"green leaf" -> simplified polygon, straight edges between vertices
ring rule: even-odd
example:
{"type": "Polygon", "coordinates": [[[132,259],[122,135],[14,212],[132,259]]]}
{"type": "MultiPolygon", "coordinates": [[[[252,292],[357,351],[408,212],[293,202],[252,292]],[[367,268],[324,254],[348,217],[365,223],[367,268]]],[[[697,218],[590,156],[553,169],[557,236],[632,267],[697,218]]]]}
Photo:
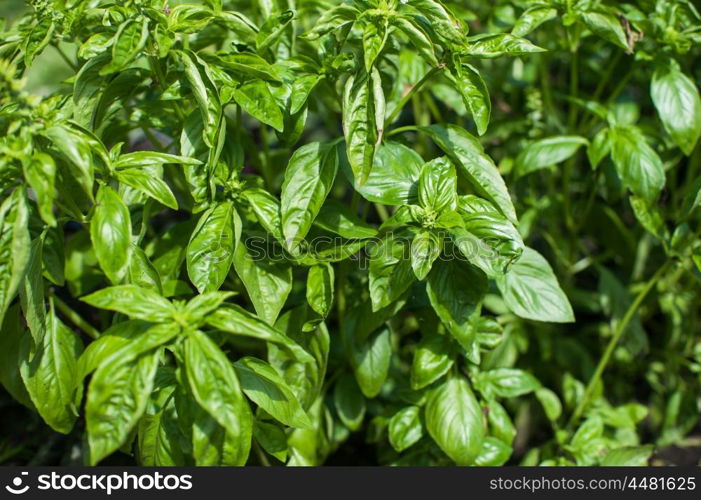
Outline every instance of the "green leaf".
{"type": "Polygon", "coordinates": [[[418,198],[421,207],[433,210],[436,214],[446,210],[455,210],[457,203],[457,179],[454,167],[448,159],[443,157],[432,160],[424,165],[419,179],[418,198]]]}
{"type": "Polygon", "coordinates": [[[234,367],[222,351],[202,332],[196,330],[188,332],[184,345],[186,374],[189,388],[198,404],[232,436],[237,447],[235,451],[237,465],[244,465],[249,455],[251,442],[253,421],[250,408],[244,399],[234,367]]]}
{"type": "Polygon", "coordinates": [[[92,198],[94,178],[94,166],[90,147],[84,138],[74,132],[70,127],[57,125],[44,130],[43,135],[48,138],[56,149],[68,162],[69,170],[72,174],[77,182],[88,197],[92,198]]]}
{"type": "Polygon", "coordinates": [[[157,396],[153,402],[155,411],[147,410],[138,424],[138,450],[139,466],[174,466],[185,463],[181,442],[185,439],[178,424],[178,417],[175,406],[175,401],[172,395],[176,387],[170,386],[156,392],[157,396]]]}
{"type": "Polygon", "coordinates": [[[470,195],[459,197],[459,211],[463,224],[463,228],[455,228],[451,230],[452,239],[464,257],[481,269],[491,278],[508,272],[509,268],[522,254],[524,247],[523,241],[516,227],[510,222],[490,203],[483,199],[470,195]]]}
{"type": "Polygon", "coordinates": [[[47,317],[46,328],[39,342],[34,346],[31,337],[25,335],[21,343],[22,361],[20,367],[20,372],[28,393],[41,418],[55,430],[67,435],[72,429],[77,417],[77,410],[73,395],[73,390],[76,374],[76,362],[83,349],[80,339],[66,326],[58,318],[52,310],[47,317]]]}
{"type": "Polygon", "coordinates": [[[199,108],[203,126],[202,133],[202,137],[205,143],[208,147],[213,148],[217,142],[216,138],[219,133],[222,123],[222,108],[218,91],[209,73],[207,65],[193,53],[189,52],[176,52],[185,69],[185,74],[193,93],[199,108]]]}
{"type": "Polygon", "coordinates": [[[611,148],[611,143],[608,128],[603,128],[594,136],[587,149],[587,156],[592,167],[592,169],[596,169],[600,163],[606,156],[610,154],[611,148]]]}
{"type": "Polygon", "coordinates": [[[367,200],[390,205],[401,205],[416,202],[418,194],[418,180],[422,170],[424,162],[420,155],[411,149],[399,143],[391,141],[387,141],[378,147],[373,165],[368,177],[364,183],[355,182],[352,175],[348,176],[353,183],[355,189],[367,200]]]}
{"type": "Polygon", "coordinates": [[[278,421],[288,426],[302,428],[310,428],[312,424],[297,398],[276,370],[266,362],[252,357],[244,357],[234,364],[243,391],[248,397],[278,421]]]}
{"type": "Polygon", "coordinates": [[[29,215],[24,190],[16,189],[0,206],[0,323],[16,294],[30,260],[30,235],[28,229],[28,221],[29,215]]]}
{"type": "Polygon", "coordinates": [[[20,367],[25,361],[22,345],[27,333],[20,323],[20,314],[19,305],[15,305],[8,310],[0,327],[0,383],[12,398],[29,408],[34,408],[33,404],[21,376],[20,367]]]}
{"type": "Polygon", "coordinates": [[[89,461],[90,465],[97,465],[101,460],[121,447],[129,437],[133,428],[137,425],[146,408],[152,389],[160,355],[157,349],[135,358],[120,359],[112,357],[110,362],[98,368],[91,380],[88,392],[85,414],[90,454],[89,461]]]}
{"type": "Polygon", "coordinates": [[[306,235],[332,187],[338,167],[338,158],[336,146],[332,143],[317,143],[308,144],[297,150],[292,156],[285,172],[285,178],[282,186],[281,201],[282,229],[288,249],[294,249],[306,235]]]}
{"type": "Polygon", "coordinates": [[[454,85],[462,97],[466,107],[470,112],[476,125],[478,133],[481,136],[487,131],[491,113],[491,102],[489,92],[485,83],[477,69],[470,65],[464,63],[453,75],[454,85]]]}
{"type": "Polygon", "coordinates": [[[485,430],[482,421],[482,410],[473,393],[467,380],[461,377],[454,377],[448,379],[441,385],[432,391],[427,401],[425,409],[425,417],[427,430],[433,439],[444,452],[458,465],[473,465],[481,451],[485,430]]]}
{"type": "Polygon", "coordinates": [[[687,156],[691,155],[701,134],[701,99],[697,88],[692,79],[681,71],[677,62],[670,59],[667,63],[661,63],[656,66],[651,83],[650,93],[654,104],[668,134],[687,156]]]}
{"type": "Polygon", "coordinates": [[[440,149],[446,153],[479,193],[490,199],[511,222],[517,223],[516,213],[505,183],[492,159],[487,155],[478,140],[461,128],[453,125],[443,126],[434,125],[427,127],[422,127],[421,130],[427,133],[440,149]]]}
{"type": "Polygon", "coordinates": [[[416,406],[408,406],[394,414],[390,420],[389,425],[389,440],[391,445],[397,452],[401,452],[410,447],[421,439],[423,435],[423,426],[420,417],[420,409],[416,406]]]}
{"type": "Polygon", "coordinates": [[[490,432],[493,436],[510,446],[511,446],[517,433],[517,430],[509,415],[504,407],[500,403],[495,400],[489,400],[486,411],[489,424],[490,432]]]}
{"type": "Polygon", "coordinates": [[[510,398],[517,397],[537,390],[540,386],[540,382],[532,375],[522,370],[507,368],[499,368],[499,369],[484,371],[479,373],[475,379],[475,387],[486,397],[490,399],[495,396],[499,397],[510,398]]]}
{"type": "Polygon", "coordinates": [[[150,171],[144,169],[131,168],[120,170],[116,172],[117,179],[121,182],[138,190],[166,206],[174,210],[178,210],[178,204],[176,199],[167,183],[150,171]]]}
{"type": "Polygon", "coordinates": [[[374,117],[375,113],[372,95],[372,88],[369,76],[365,74],[357,74],[349,77],[346,83],[343,98],[343,112],[342,121],[345,139],[347,157],[356,183],[360,185],[364,184],[368,178],[373,167],[376,149],[378,142],[378,136],[374,117]]]}
{"type": "Polygon", "coordinates": [[[112,45],[112,61],[100,70],[100,75],[107,75],[122,70],[135,59],[144,47],[147,41],[149,32],[149,22],[148,18],[144,17],[141,23],[130,20],[126,21],[120,25],[115,36],[115,40],[112,45]]]}
{"type": "Polygon", "coordinates": [[[238,241],[235,247],[234,264],[236,272],[244,285],[257,314],[270,325],[274,323],[283,307],[292,288],[292,269],[286,262],[261,259],[259,255],[253,254],[247,249],[245,241],[238,241]]]}
{"type": "Polygon", "coordinates": [[[584,138],[579,136],[554,136],[539,140],[528,145],[517,157],[515,167],[519,176],[526,175],[540,169],[546,168],[564,161],[574,155],[581,146],[586,146],[590,143],[584,138]]]}
{"type": "Polygon", "coordinates": [[[376,228],[360,219],[348,206],[335,200],[327,200],[320,210],[314,222],[315,225],[325,230],[336,234],[344,238],[351,239],[364,239],[374,237],[378,232],[376,228]]]}
{"type": "Polygon", "coordinates": [[[164,322],[172,318],[175,310],[171,303],[153,291],[134,285],[120,285],[102,289],[80,299],[94,307],[120,312],[134,319],[141,319],[153,322],[164,322]]]}
{"type": "Polygon", "coordinates": [[[132,251],[132,256],[129,269],[129,283],[144,288],[150,289],[158,294],[162,294],[163,290],[160,275],[148,258],[143,250],[133,244],[132,251]]]}
{"type": "Polygon", "coordinates": [[[366,409],[365,399],[356,382],[352,375],[345,375],[336,382],[334,392],[334,406],[342,423],[352,431],[358,430],[361,426],[365,415],[366,409]]]}
{"type": "Polygon", "coordinates": [[[606,455],[599,463],[600,466],[630,466],[641,467],[649,465],[649,460],[654,450],[653,445],[646,445],[642,446],[627,446],[611,450],[606,455]]]}
{"type": "Polygon", "coordinates": [[[629,46],[622,24],[616,16],[604,11],[592,11],[578,13],[580,19],[594,34],[620,47],[628,52],[632,51],[629,46]]]}
{"type": "Polygon", "coordinates": [[[282,462],[286,461],[288,453],[287,435],[283,429],[278,425],[266,422],[257,421],[254,423],[253,434],[256,440],[264,450],[282,462]]]}
{"type": "Polygon", "coordinates": [[[548,419],[553,422],[558,420],[562,413],[562,405],[558,396],[551,390],[545,387],[536,389],[535,394],[537,399],[539,400],[548,419]]]}
{"type": "Polygon", "coordinates": [[[557,10],[546,5],[536,5],[525,10],[519,18],[512,29],[510,34],[517,36],[522,37],[532,32],[542,24],[557,17],[557,10]]]}
{"type": "Polygon", "coordinates": [[[430,66],[435,67],[439,65],[436,55],[433,43],[430,37],[419,23],[412,17],[392,16],[391,23],[398,27],[407,37],[412,45],[420,55],[430,66]]]}
{"type": "Polygon", "coordinates": [[[306,294],[307,302],[313,310],[323,317],[327,316],[333,304],[334,292],[334,270],[330,264],[312,266],[309,270],[307,281],[306,294]]]}
{"type": "Polygon", "coordinates": [[[236,227],[233,204],[228,201],[218,203],[206,211],[199,220],[188,243],[186,256],[188,276],[199,292],[212,291],[219,289],[225,280],[231,266],[235,242],[235,233],[241,229],[236,227]]]}
{"type": "Polygon", "coordinates": [[[42,220],[51,226],[56,226],[56,219],[53,211],[54,201],[56,197],[55,181],[56,171],[56,166],[52,157],[43,153],[37,153],[22,163],[25,178],[37,197],[37,203],[42,220]]]}
{"type": "Polygon", "coordinates": [[[503,56],[516,56],[534,53],[544,52],[546,50],[533,44],[529,40],[510,34],[500,33],[496,34],[479,35],[476,37],[471,37],[466,49],[467,54],[472,57],[485,58],[495,58],[503,56]]]}
{"type": "Polygon", "coordinates": [[[500,440],[493,437],[486,437],[482,443],[482,446],[478,456],[475,459],[475,465],[482,466],[501,466],[510,458],[512,451],[512,447],[500,440]]]}
{"type": "Polygon", "coordinates": [[[424,334],[414,353],[410,376],[411,387],[415,390],[419,390],[431,384],[445,375],[454,364],[454,357],[453,342],[451,338],[446,335],[436,334],[424,334]]]}
{"type": "Polygon", "coordinates": [[[526,246],[521,257],[511,268],[505,276],[497,278],[496,283],[508,307],[517,315],[524,318],[538,321],[555,322],[574,322],[574,316],[571,306],[567,297],[561,289],[552,269],[546,259],[536,251],[526,246]]]}
{"type": "Polygon", "coordinates": [[[266,83],[260,80],[252,80],[233,90],[232,96],[236,102],[242,109],[262,123],[269,125],[280,132],[282,132],[284,127],[282,112],[276,103],[276,101],[266,83]]]}
{"type": "Polygon", "coordinates": [[[346,348],[350,355],[350,359],[356,379],[365,397],[372,398],[378,395],[384,384],[388,374],[392,355],[391,333],[388,328],[381,328],[362,340],[354,339],[346,348]]]}
{"type": "Polygon", "coordinates": [[[267,191],[261,188],[252,187],[246,189],[242,194],[249,204],[263,228],[280,242],[284,241],[280,211],[280,201],[274,196],[267,191]]]}
{"type": "Polygon", "coordinates": [[[128,208],[118,193],[107,185],[102,185],[98,190],[94,212],[90,222],[90,236],[98,263],[109,279],[114,284],[118,284],[126,275],[131,257],[131,218],[128,208]]]}
{"type": "Polygon", "coordinates": [[[386,17],[381,20],[374,20],[366,23],[364,27],[362,40],[363,44],[363,52],[366,71],[370,73],[374,64],[384,47],[387,39],[387,34],[386,17]]]}
{"type": "Polygon", "coordinates": [[[116,169],[134,169],[166,165],[167,164],[188,165],[201,165],[202,162],[197,159],[188,157],[153,151],[138,151],[122,154],[112,166],[116,169]]]}
{"type": "Polygon", "coordinates": [[[207,324],[220,331],[236,335],[240,335],[255,338],[283,346],[301,363],[314,361],[310,355],[298,344],[282,332],[235,304],[227,304],[205,317],[207,324]]]}
{"type": "Polygon", "coordinates": [[[411,245],[411,263],[414,274],[418,280],[424,280],[429,273],[435,260],[439,257],[442,246],[442,241],[434,232],[426,230],[422,230],[413,239],[411,245]]]}
{"type": "Polygon", "coordinates": [[[444,260],[438,260],[428,277],[427,292],[431,305],[445,327],[464,348],[470,351],[476,339],[476,333],[471,326],[471,319],[479,315],[480,303],[487,289],[486,275],[477,268],[462,260],[448,257],[444,260]]]}
{"type": "Polygon", "coordinates": [[[412,0],[409,5],[431,22],[432,27],[438,35],[448,41],[460,44],[464,41],[465,37],[460,23],[456,17],[438,0],[412,0]]]}
{"type": "Polygon", "coordinates": [[[630,126],[623,127],[618,126],[611,129],[610,133],[611,147],[611,156],[619,176],[627,188],[650,203],[654,203],[657,199],[665,184],[665,174],[661,159],[657,154],[647,143],[644,136],[637,128],[630,126]]]}
{"type": "Polygon", "coordinates": [[[377,311],[398,300],[414,281],[414,275],[411,264],[410,251],[411,241],[402,235],[390,233],[369,251],[370,259],[369,288],[373,311],[377,311]]]}
{"type": "Polygon", "coordinates": [[[30,258],[26,270],[25,278],[21,283],[19,289],[22,310],[24,314],[25,319],[35,343],[40,343],[46,327],[46,314],[44,288],[44,284],[42,274],[42,248],[44,243],[42,238],[37,238],[31,243],[30,258]]]}

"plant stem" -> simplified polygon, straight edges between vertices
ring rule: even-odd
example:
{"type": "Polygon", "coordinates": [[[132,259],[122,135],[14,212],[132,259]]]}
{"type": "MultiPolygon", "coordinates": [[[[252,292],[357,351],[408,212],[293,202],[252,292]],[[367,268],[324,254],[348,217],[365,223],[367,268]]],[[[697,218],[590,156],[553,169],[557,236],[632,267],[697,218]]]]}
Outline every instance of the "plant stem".
{"type": "Polygon", "coordinates": [[[628,308],[613,334],[590,380],[580,401],[567,424],[566,429],[570,431],[582,415],[590,400],[594,391],[604,372],[613,353],[624,333],[628,325],[646,297],[662,276],[666,274],[673,261],[669,260],[661,266],[649,280],[628,308]]]}
{"type": "Polygon", "coordinates": [[[76,312],[56,295],[53,293],[52,297],[56,306],[62,314],[91,338],[96,339],[100,336],[100,332],[85,320],[76,312]]]}
{"type": "Polygon", "coordinates": [[[61,45],[57,42],[54,46],[57,51],[61,57],[69,66],[73,71],[77,72],[79,68],[78,67],[76,63],[70,59],[60,46],[61,45]]]}
{"type": "Polygon", "coordinates": [[[399,102],[390,115],[385,121],[385,126],[384,128],[386,131],[389,126],[397,117],[401,112],[404,107],[421,88],[429,80],[437,73],[441,71],[446,65],[442,63],[428,71],[418,82],[409,89],[399,102]]]}

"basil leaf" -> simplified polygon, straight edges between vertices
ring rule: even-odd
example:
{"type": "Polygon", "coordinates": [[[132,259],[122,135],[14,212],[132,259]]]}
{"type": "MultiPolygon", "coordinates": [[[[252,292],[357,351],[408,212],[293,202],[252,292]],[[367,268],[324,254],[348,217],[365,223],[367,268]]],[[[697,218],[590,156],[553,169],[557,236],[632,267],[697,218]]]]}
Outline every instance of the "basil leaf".
{"type": "Polygon", "coordinates": [[[491,113],[491,102],[489,92],[485,83],[477,69],[470,65],[464,63],[453,76],[454,85],[460,94],[466,107],[470,112],[476,125],[478,134],[481,136],[486,132],[489,122],[491,113]]]}
{"type": "Polygon", "coordinates": [[[475,386],[485,397],[490,398],[494,396],[509,398],[520,396],[534,391],[540,387],[540,382],[532,375],[519,369],[501,368],[500,369],[485,371],[478,374],[474,381],[475,386]]]}
{"type": "Polygon", "coordinates": [[[501,212],[513,223],[517,223],[515,210],[506,186],[496,166],[490,157],[486,155],[480,143],[466,131],[454,125],[449,125],[445,127],[434,125],[427,127],[422,127],[421,130],[427,133],[436,144],[440,148],[448,155],[455,164],[459,171],[463,173],[478,192],[494,202],[501,212]]]}
{"type": "Polygon", "coordinates": [[[352,431],[358,430],[362,424],[366,411],[365,399],[356,382],[352,375],[345,375],[336,382],[334,392],[334,406],[341,421],[347,427],[352,431]]]}
{"type": "Polygon", "coordinates": [[[515,56],[524,55],[532,53],[544,52],[544,49],[533,44],[528,40],[511,34],[502,33],[494,34],[480,35],[476,37],[471,37],[467,49],[467,54],[473,57],[486,58],[495,58],[503,56],[515,56]]]}
{"type": "Polygon", "coordinates": [[[616,126],[610,130],[611,149],[611,156],[619,176],[627,188],[631,190],[634,194],[643,198],[651,204],[656,201],[665,184],[665,174],[661,159],[657,154],[647,143],[643,135],[637,128],[616,126]]]}
{"type": "Polygon", "coordinates": [[[346,349],[350,356],[351,365],[360,388],[365,397],[372,398],[378,395],[387,378],[392,354],[391,333],[388,328],[381,328],[364,339],[346,338],[346,349]]]}
{"type": "Polygon", "coordinates": [[[378,139],[377,130],[374,123],[375,110],[373,104],[371,80],[367,74],[357,74],[349,77],[346,83],[343,98],[343,114],[342,121],[345,139],[347,156],[356,184],[363,185],[369,176],[373,166],[378,139]]]}
{"type": "Polygon", "coordinates": [[[269,125],[280,132],[283,132],[283,115],[266,83],[259,80],[252,80],[233,90],[233,97],[236,102],[242,109],[262,123],[269,125]]]}
{"type": "Polygon", "coordinates": [[[408,406],[394,414],[390,420],[389,425],[389,441],[393,448],[398,452],[402,452],[413,445],[420,440],[423,435],[423,426],[420,417],[420,409],[416,406],[408,406]]]}
{"type": "Polygon", "coordinates": [[[193,232],[187,247],[186,255],[188,276],[199,292],[212,291],[219,289],[225,280],[231,266],[234,249],[236,228],[234,216],[234,208],[232,202],[221,202],[208,209],[201,217],[193,232]]]}
{"type": "Polygon", "coordinates": [[[692,79],[681,71],[676,61],[671,60],[666,63],[658,64],[654,71],[650,89],[651,97],[666,131],[687,156],[691,155],[698,140],[701,135],[701,99],[697,88],[692,79]]]}
{"type": "Polygon", "coordinates": [[[90,236],[98,263],[111,282],[116,285],[125,277],[131,257],[131,220],[129,209],[117,192],[107,185],[102,185],[97,193],[95,209],[90,222],[90,236]]]}
{"type": "Polygon", "coordinates": [[[418,180],[422,170],[424,162],[420,155],[411,149],[397,142],[387,141],[378,147],[372,169],[364,183],[356,182],[351,174],[347,176],[354,183],[354,187],[366,200],[391,205],[399,205],[417,202],[418,192],[418,180]]]}
{"type": "Polygon", "coordinates": [[[55,187],[56,165],[52,157],[43,153],[37,153],[23,162],[23,170],[25,178],[37,197],[37,203],[42,220],[51,226],[56,226],[56,219],[53,212],[54,202],[57,194],[55,187]]]}
{"type": "Polygon", "coordinates": [[[631,51],[621,22],[613,15],[604,11],[595,11],[591,11],[578,13],[580,19],[594,34],[620,47],[627,51],[631,51]]]}
{"type": "Polygon", "coordinates": [[[188,385],[197,403],[233,437],[236,445],[235,455],[237,464],[242,465],[246,462],[250,450],[253,420],[250,409],[242,394],[237,375],[232,365],[223,352],[202,332],[196,330],[188,332],[184,345],[185,363],[188,385]]]}
{"type": "Polygon", "coordinates": [[[578,136],[554,136],[531,143],[521,152],[516,160],[515,168],[520,176],[526,175],[540,169],[546,168],[566,160],[575,154],[581,146],[588,146],[589,142],[585,138],[578,136]]]}
{"type": "Polygon", "coordinates": [[[28,229],[28,220],[29,216],[23,189],[16,189],[0,206],[0,323],[15,296],[30,260],[30,237],[28,229]]]}
{"type": "Polygon", "coordinates": [[[486,275],[477,268],[464,261],[456,259],[449,260],[438,260],[428,277],[427,292],[431,305],[443,324],[461,345],[469,351],[476,339],[475,332],[470,323],[472,318],[479,315],[480,303],[487,289],[486,275]]]}
{"type": "Polygon", "coordinates": [[[154,322],[164,322],[171,318],[175,311],[171,303],[153,291],[133,285],[120,285],[103,289],[86,296],[80,299],[94,307],[116,311],[135,319],[141,319],[154,322]]]}
{"type": "Polygon", "coordinates": [[[388,234],[370,252],[370,263],[369,286],[373,311],[377,311],[398,300],[414,281],[414,276],[409,255],[410,249],[410,242],[402,235],[388,234]]]}
{"type": "Polygon", "coordinates": [[[557,17],[557,10],[546,5],[536,5],[525,10],[519,18],[512,29],[510,34],[517,36],[522,37],[532,32],[541,25],[546,22],[557,17]]]}
{"type": "Polygon", "coordinates": [[[439,334],[426,335],[425,334],[416,348],[411,367],[410,380],[412,389],[419,390],[431,384],[442,377],[450,370],[454,363],[453,341],[448,336],[439,334]]]}
{"type": "Polygon", "coordinates": [[[158,351],[154,350],[132,359],[123,360],[111,358],[111,362],[103,365],[97,370],[91,380],[85,409],[89,451],[89,464],[95,465],[122,446],[125,442],[143,414],[153,387],[154,379],[160,356],[158,351]]]}
{"type": "Polygon", "coordinates": [[[292,427],[311,428],[312,424],[295,395],[275,369],[271,365],[253,357],[244,357],[234,364],[243,392],[254,402],[281,423],[292,427]]]}
{"type": "Polygon", "coordinates": [[[428,274],[435,260],[439,257],[442,247],[442,242],[438,236],[432,231],[422,230],[413,239],[411,245],[411,263],[414,274],[418,280],[424,280],[428,274]]]}
{"type": "Polygon", "coordinates": [[[573,311],[567,297],[561,289],[551,267],[543,256],[533,249],[526,247],[521,257],[503,277],[498,277],[496,283],[503,296],[507,306],[516,314],[521,317],[538,321],[557,322],[570,322],[574,321],[573,311]]]}
{"type": "Polygon", "coordinates": [[[338,162],[336,146],[331,143],[311,143],[295,151],[285,171],[285,179],[282,186],[281,203],[282,229],[288,248],[294,249],[306,235],[332,187],[338,167],[338,162]]]}
{"type": "Polygon", "coordinates": [[[76,374],[76,361],[83,348],[81,341],[70,329],[59,320],[52,309],[47,317],[45,331],[37,344],[33,345],[31,337],[25,336],[21,342],[21,356],[20,373],[28,393],[39,414],[46,423],[56,431],[67,434],[71,431],[77,418],[76,403],[73,398],[73,390],[76,374]]]}
{"type": "Polygon", "coordinates": [[[166,182],[149,172],[143,169],[130,168],[115,172],[119,181],[140,191],[166,206],[174,210],[178,210],[178,205],[174,195],[166,182]]]}
{"type": "Polygon", "coordinates": [[[426,403],[425,412],[426,425],[428,432],[441,449],[458,465],[473,465],[481,450],[484,437],[484,426],[482,422],[482,411],[467,381],[461,377],[454,377],[448,379],[441,385],[432,391],[426,403]]]}
{"type": "Polygon", "coordinates": [[[332,265],[316,265],[311,267],[308,272],[306,294],[307,301],[313,310],[323,317],[327,316],[333,304],[334,294],[334,273],[332,265]]]}

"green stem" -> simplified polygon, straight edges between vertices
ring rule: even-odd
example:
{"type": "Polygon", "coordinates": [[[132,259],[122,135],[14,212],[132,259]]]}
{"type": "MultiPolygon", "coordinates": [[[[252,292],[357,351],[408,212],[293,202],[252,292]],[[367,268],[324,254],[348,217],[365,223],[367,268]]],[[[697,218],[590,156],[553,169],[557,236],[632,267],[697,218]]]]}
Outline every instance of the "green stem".
{"type": "Polygon", "coordinates": [[[579,403],[568,422],[566,429],[570,431],[582,415],[588,404],[590,399],[608,364],[614,351],[626,330],[628,325],[647,296],[660,279],[667,273],[673,261],[669,260],[661,266],[649,280],[628,308],[613,334],[591,378],[579,403]]]}
{"type": "Polygon", "coordinates": [[[100,332],[85,320],[69,306],[54,294],[52,297],[55,305],[64,316],[85,333],[92,338],[96,339],[100,336],[100,332]]]}
{"type": "Polygon", "coordinates": [[[404,107],[422,87],[430,79],[444,68],[445,64],[442,63],[428,71],[418,82],[409,89],[399,102],[390,115],[385,121],[385,130],[387,130],[389,126],[397,117],[401,112],[404,107]]]}
{"type": "Polygon", "coordinates": [[[70,59],[57,42],[54,46],[57,51],[61,57],[70,67],[76,73],[79,69],[76,63],[70,59]]]}

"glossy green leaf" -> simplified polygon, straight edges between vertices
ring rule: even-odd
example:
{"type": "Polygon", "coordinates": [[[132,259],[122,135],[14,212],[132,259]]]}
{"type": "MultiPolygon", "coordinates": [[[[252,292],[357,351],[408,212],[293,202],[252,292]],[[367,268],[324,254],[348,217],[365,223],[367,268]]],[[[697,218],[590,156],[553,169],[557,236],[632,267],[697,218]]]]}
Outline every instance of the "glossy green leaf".
{"type": "Polygon", "coordinates": [[[131,256],[131,217],[128,208],[118,193],[108,186],[103,184],[98,191],[95,208],[90,224],[90,234],[96,256],[100,266],[112,283],[116,285],[123,279],[128,269],[131,256]]]}
{"type": "Polygon", "coordinates": [[[701,99],[697,88],[692,79],[681,71],[677,62],[672,60],[665,64],[657,64],[651,83],[650,93],[654,104],[667,132],[686,155],[690,156],[701,134],[701,99]]]}
{"type": "Polygon", "coordinates": [[[412,364],[410,377],[411,385],[414,390],[419,390],[431,384],[442,377],[450,370],[454,363],[454,344],[452,340],[449,336],[437,334],[431,335],[424,335],[415,350],[412,364]]]}
{"type": "Polygon", "coordinates": [[[254,357],[243,357],[234,364],[243,392],[254,402],[281,423],[292,427],[309,428],[311,424],[309,418],[301,406],[297,398],[278,373],[271,365],[254,357]]]}
{"type": "Polygon", "coordinates": [[[482,450],[482,443],[484,439],[484,426],[482,422],[482,410],[473,393],[468,382],[464,378],[458,377],[448,378],[442,385],[432,391],[426,403],[425,412],[426,425],[428,432],[441,449],[458,465],[473,465],[482,450]]]}
{"type": "Polygon", "coordinates": [[[188,385],[195,399],[235,440],[237,446],[236,454],[238,465],[244,465],[250,450],[253,426],[251,411],[243,396],[236,372],[224,353],[201,331],[192,331],[188,333],[184,347],[186,369],[188,385]]]}
{"type": "Polygon", "coordinates": [[[234,208],[232,202],[221,202],[208,209],[201,217],[193,232],[187,247],[186,255],[188,275],[195,286],[200,292],[218,290],[225,280],[231,266],[235,242],[235,232],[240,229],[235,228],[234,208]]]}
{"type": "Polygon", "coordinates": [[[362,423],[366,410],[365,398],[360,390],[356,381],[352,375],[345,375],[336,382],[334,392],[334,406],[342,423],[352,431],[358,430],[362,423]]]}
{"type": "Polygon", "coordinates": [[[420,418],[420,409],[415,406],[408,406],[399,411],[390,419],[389,426],[389,439],[392,446],[396,451],[401,452],[415,444],[423,435],[423,425],[420,418]]]}
{"type": "Polygon", "coordinates": [[[521,257],[511,268],[505,276],[497,278],[496,283],[503,296],[508,307],[518,316],[532,320],[550,322],[574,322],[574,315],[569,300],[560,287],[556,277],[546,259],[536,251],[530,248],[526,247],[521,257]]]}
{"type": "Polygon", "coordinates": [[[580,147],[585,146],[589,144],[585,138],[578,136],[554,136],[531,143],[521,152],[516,160],[516,168],[519,175],[526,175],[540,169],[546,168],[564,161],[574,155],[580,147]]]}
{"type": "Polygon", "coordinates": [[[285,172],[285,177],[282,188],[281,203],[282,229],[288,248],[294,249],[306,235],[332,187],[338,168],[338,162],[337,149],[334,144],[324,143],[311,143],[297,150],[292,156],[285,172]]]}

